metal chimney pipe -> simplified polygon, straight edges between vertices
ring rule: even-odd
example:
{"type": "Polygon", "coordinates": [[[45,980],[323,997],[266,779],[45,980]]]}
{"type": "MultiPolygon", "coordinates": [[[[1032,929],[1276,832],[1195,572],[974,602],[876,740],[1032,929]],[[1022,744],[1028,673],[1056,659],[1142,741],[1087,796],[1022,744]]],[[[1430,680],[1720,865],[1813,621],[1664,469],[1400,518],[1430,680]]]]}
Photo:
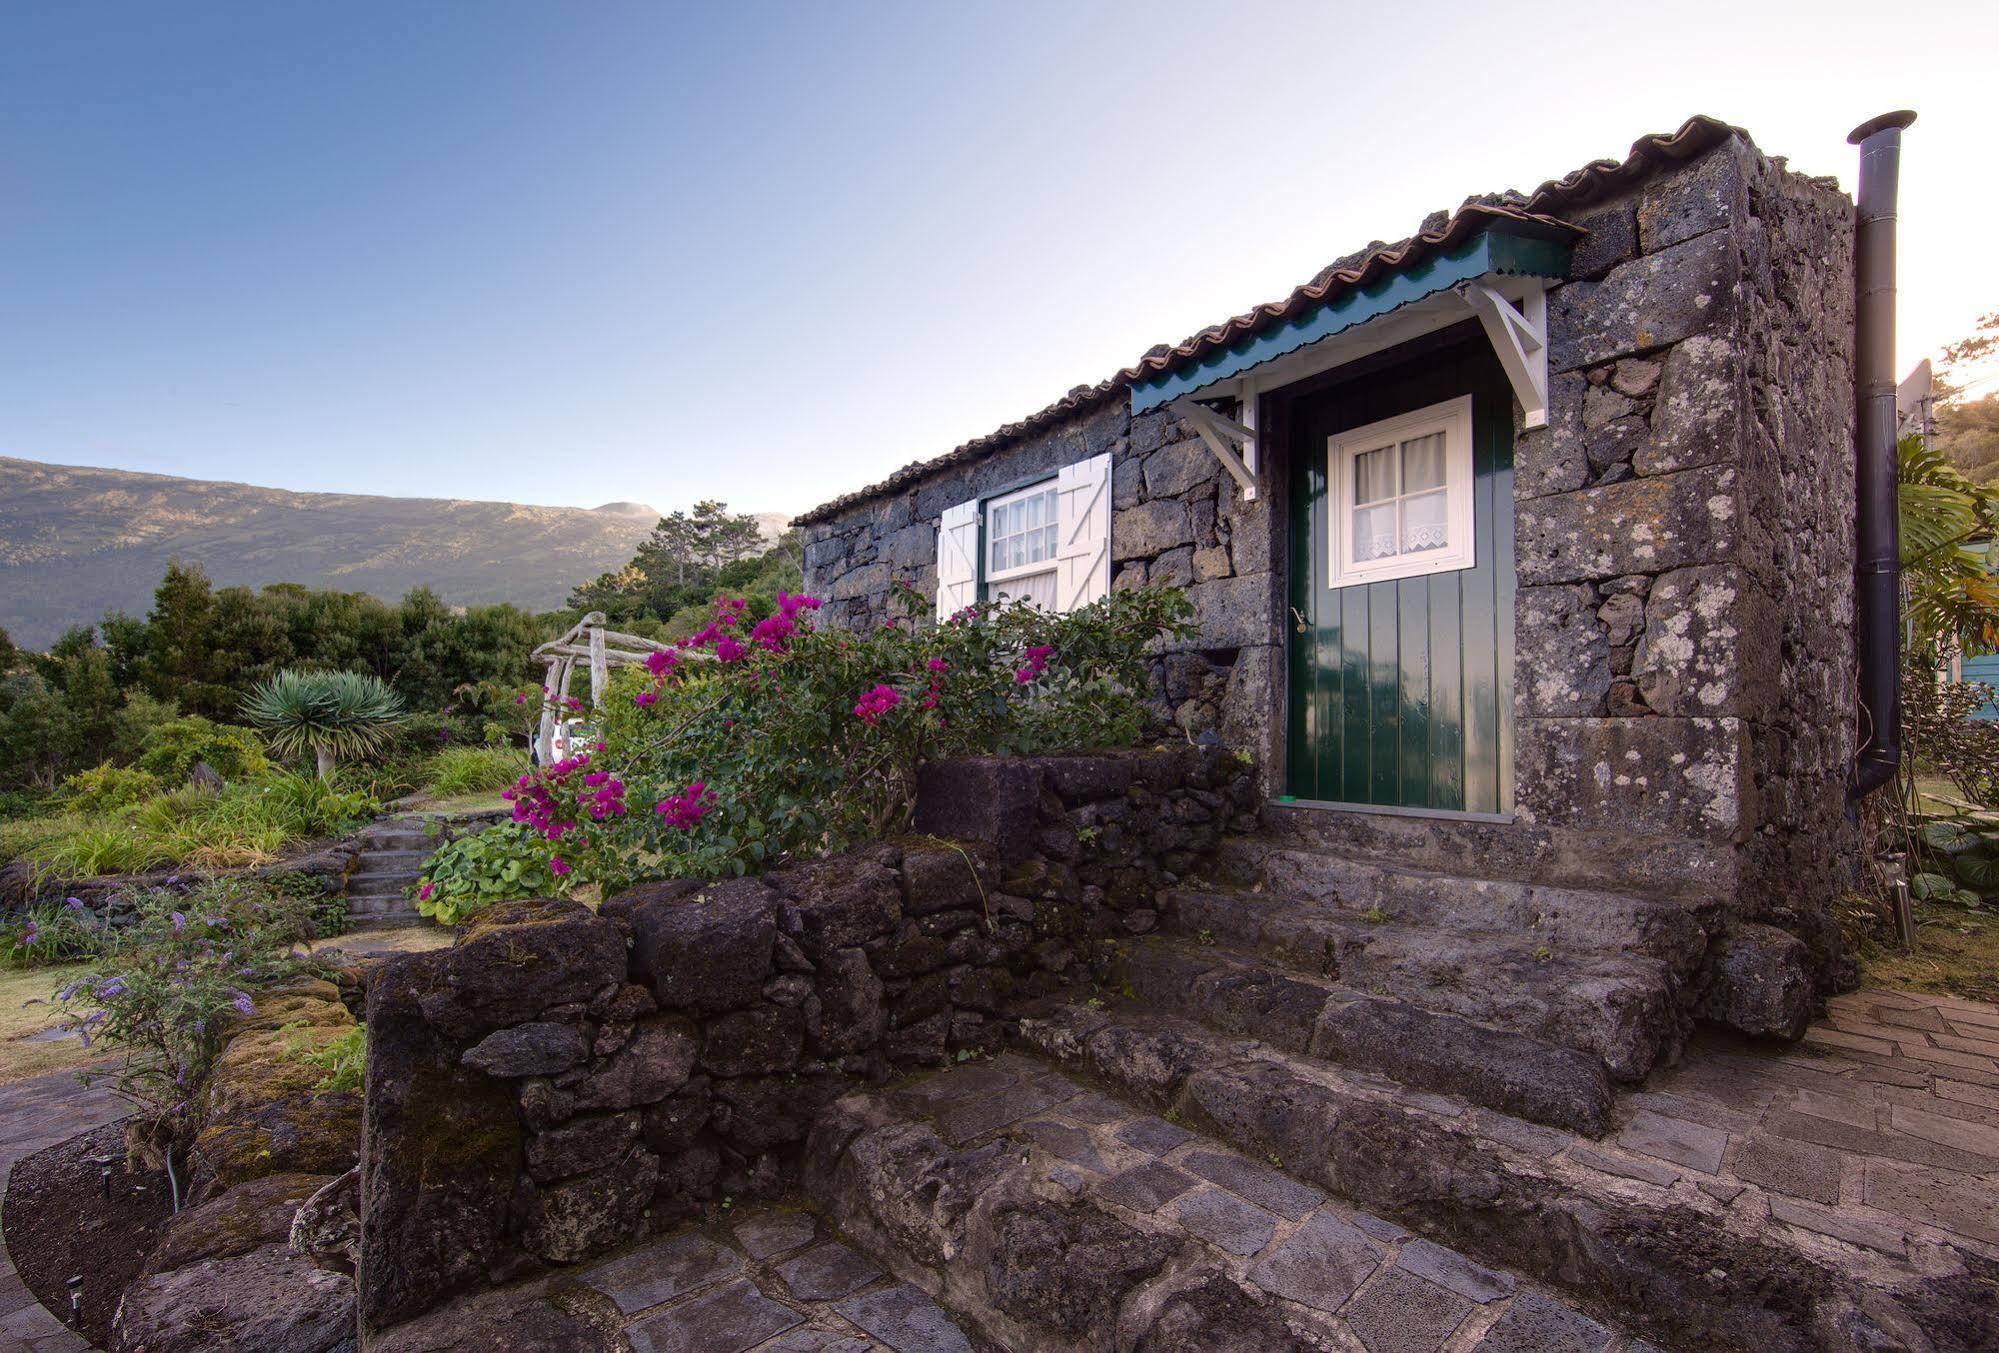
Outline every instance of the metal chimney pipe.
{"type": "Polygon", "coordinates": [[[1858,753],[1848,797],[1855,802],[1892,779],[1901,758],[1900,656],[1901,628],[1895,381],[1896,223],[1901,132],[1917,119],[1913,111],[1901,110],[1870,119],[1849,134],[1849,143],[1861,147],[1856,216],[1856,605],[1859,696],[1869,716],[1866,739],[1858,753]]]}

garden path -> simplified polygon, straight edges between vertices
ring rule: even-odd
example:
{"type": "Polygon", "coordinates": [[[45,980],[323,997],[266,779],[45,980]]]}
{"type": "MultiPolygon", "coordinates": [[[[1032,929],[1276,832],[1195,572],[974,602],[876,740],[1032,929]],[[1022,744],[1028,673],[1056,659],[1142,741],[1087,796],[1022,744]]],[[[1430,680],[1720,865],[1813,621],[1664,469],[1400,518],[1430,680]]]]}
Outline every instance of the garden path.
{"type": "MultiPolygon", "coordinates": [[[[106,1087],[82,1088],[74,1072],[62,1071],[0,1086],[0,1197],[16,1160],[126,1115],[129,1105],[106,1087]]],[[[0,1353],[66,1353],[89,1348],[88,1343],[42,1307],[20,1279],[0,1237],[0,1353]]]]}

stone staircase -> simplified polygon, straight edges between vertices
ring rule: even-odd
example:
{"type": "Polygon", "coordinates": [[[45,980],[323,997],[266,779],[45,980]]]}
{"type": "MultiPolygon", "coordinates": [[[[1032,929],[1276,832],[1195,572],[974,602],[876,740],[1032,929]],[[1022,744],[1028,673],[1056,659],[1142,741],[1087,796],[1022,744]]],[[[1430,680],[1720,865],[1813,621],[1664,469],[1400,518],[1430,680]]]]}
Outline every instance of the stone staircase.
{"type": "Polygon", "coordinates": [[[1171,888],[1160,897],[1161,934],[1131,946],[1121,963],[1120,988],[1143,1004],[1189,1016],[1219,1032],[1255,1038],[1270,1047],[1387,1075],[1414,1088],[1454,1092],[1503,1113],[1595,1136],[1608,1126],[1613,1083],[1640,1083],[1654,1065],[1675,1055],[1688,1028],[1683,997],[1708,946],[1700,912],[1680,902],[1588,887],[1458,877],[1385,859],[1365,859],[1280,831],[1223,840],[1210,878],[1171,888]]]}
{"type": "MultiPolygon", "coordinates": [[[[1311,1350],[1334,1349],[1629,1350],[1650,1348],[1536,1281],[1471,1259],[1191,1129],[1021,1056],[1007,1055],[989,1063],[942,1072],[895,1090],[847,1097],[820,1114],[807,1149],[804,1180],[809,1200],[884,1269],[928,1294],[984,1347],[1005,1350],[1311,1350]]],[[[891,1344],[900,1351],[965,1346],[942,1341],[891,1344]]]]}
{"type": "Polygon", "coordinates": [[[351,925],[357,928],[414,925],[426,920],[415,909],[410,890],[416,883],[424,861],[446,840],[449,828],[444,820],[434,815],[404,814],[378,821],[358,834],[362,849],[345,883],[351,925]]]}
{"type": "Polygon", "coordinates": [[[412,892],[425,860],[447,841],[489,825],[504,815],[497,810],[454,814],[411,812],[388,817],[365,828],[357,835],[361,850],[344,884],[351,924],[354,928],[377,928],[424,924],[428,920],[415,910],[412,892]]]}
{"type": "Polygon", "coordinates": [[[1457,878],[1387,840],[1376,849],[1316,837],[1275,825],[1223,841],[1206,878],[1182,879],[1159,897],[1160,933],[1126,945],[1108,994],[1023,1009],[1020,1054],[830,1106],[815,1124],[804,1173],[809,1196],[882,1266],[923,1291],[994,1348],[1644,1349],[1655,1346],[1773,1350],[1979,1347],[1994,1328],[1976,1317],[1999,1272],[1954,1235],[1776,1197],[1743,1181],[1796,1143],[1763,1136],[1729,1094],[1645,1093],[1648,1074],[1677,1060],[1692,1026],[1690,1003],[1716,918],[1698,899],[1620,890],[1583,859],[1550,885],[1491,859],[1493,878],[1457,878]]]}

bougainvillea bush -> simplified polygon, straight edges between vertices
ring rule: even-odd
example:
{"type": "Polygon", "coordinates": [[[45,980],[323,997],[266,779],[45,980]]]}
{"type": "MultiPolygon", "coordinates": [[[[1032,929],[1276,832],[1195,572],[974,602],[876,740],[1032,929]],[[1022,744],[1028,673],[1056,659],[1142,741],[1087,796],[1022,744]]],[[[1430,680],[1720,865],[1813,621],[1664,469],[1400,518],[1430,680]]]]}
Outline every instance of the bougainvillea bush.
{"type": "MultiPolygon", "coordinates": [[[[510,791],[515,821],[534,831],[561,886],[590,882],[612,891],[643,878],[754,873],[785,857],[818,854],[894,831],[908,819],[917,765],[929,758],[971,754],[1022,754],[1128,745],[1145,731],[1150,656],[1158,639],[1191,636],[1191,605],[1178,589],[1124,590],[1063,616],[1022,603],[973,605],[942,623],[915,618],[891,621],[870,632],[816,627],[817,599],[781,593],[776,611],[756,620],[739,600],[718,601],[712,621],[682,648],[655,653],[645,667],[621,671],[597,720],[601,739],[588,749],[522,777],[510,791]]],[[[921,617],[928,602],[905,584],[895,598],[910,617],[921,617]]]]}

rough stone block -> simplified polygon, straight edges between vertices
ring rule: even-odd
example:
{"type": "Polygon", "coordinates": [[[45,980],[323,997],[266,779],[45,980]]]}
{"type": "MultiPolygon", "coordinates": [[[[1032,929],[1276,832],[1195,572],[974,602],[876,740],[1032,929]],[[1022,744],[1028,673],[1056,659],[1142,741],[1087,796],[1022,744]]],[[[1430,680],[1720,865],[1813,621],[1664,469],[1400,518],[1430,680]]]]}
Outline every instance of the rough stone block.
{"type": "Polygon", "coordinates": [[[1638,230],[1634,204],[1628,197],[1573,218],[1575,223],[1590,232],[1575,246],[1570,259],[1570,277],[1578,279],[1598,278],[1619,264],[1636,257],[1638,252],[1638,230]]]}
{"type": "Polygon", "coordinates": [[[683,1022],[667,1021],[639,1029],[625,1046],[593,1068],[590,1075],[570,1089],[577,1109],[622,1109],[657,1102],[686,1084],[694,1062],[695,1040],[683,1022]]]}
{"type": "Polygon", "coordinates": [[[617,898],[632,930],[632,973],[650,984],[662,1008],[707,1014],[747,1005],[760,999],[764,984],[772,974],[780,896],[759,881],[745,879],[715,883],[691,889],[681,885],[640,885],[617,898]]]}
{"type": "Polygon", "coordinates": [[[1336,1311],[1379,1265],[1383,1252],[1378,1244],[1332,1212],[1324,1211],[1316,1214],[1249,1271],[1250,1280],[1272,1294],[1327,1312],[1336,1311]]]}
{"type": "Polygon", "coordinates": [[[497,904],[482,914],[455,947],[426,956],[437,977],[424,987],[420,1000],[425,1017],[453,1037],[470,1040],[495,1030],[522,1024],[552,1007],[587,1001],[624,979],[624,941],[616,925],[576,902],[548,900],[497,904]]]}
{"type": "Polygon", "coordinates": [[[1177,498],[1196,485],[1213,479],[1220,471],[1220,464],[1199,437],[1163,446],[1144,461],[1144,481],[1146,496],[1154,499],[1177,498]]]}
{"type": "Polygon", "coordinates": [[[1192,639],[1182,642],[1179,647],[1210,649],[1272,644],[1276,612],[1274,574],[1264,572],[1194,583],[1187,590],[1188,599],[1193,603],[1198,630],[1192,639]]]}
{"type": "Polygon", "coordinates": [[[1691,716],[1760,715],[1776,692],[1781,656],[1774,639],[1782,626],[1765,593],[1751,585],[1744,570],[1734,566],[1714,565],[1673,571],[1657,578],[1646,601],[1644,630],[1638,639],[1631,672],[1647,705],[1658,714],[1691,716]]]}
{"type": "Polygon", "coordinates": [[[1652,476],[1724,462],[1740,462],[1747,452],[1742,433],[1749,397],[1741,352],[1731,334],[1694,334],[1671,348],[1663,362],[1647,441],[1636,450],[1632,463],[1638,474],[1652,476]]]}
{"type": "Polygon", "coordinates": [[[1581,489],[1589,478],[1582,410],[1588,384],[1582,372],[1570,372],[1551,376],[1549,395],[1549,422],[1545,428],[1520,431],[1515,440],[1515,494],[1518,499],[1534,498],[1581,489]]]}
{"type": "Polygon", "coordinates": [[[1749,181],[1756,155],[1741,138],[1731,138],[1690,164],[1650,179],[1645,186],[1638,205],[1637,222],[1641,249],[1652,254],[1698,236],[1749,218],[1749,181]]]}
{"type": "Polygon", "coordinates": [[[832,949],[853,947],[892,931],[901,919],[902,882],[894,872],[875,861],[849,854],[777,871],[767,879],[790,900],[780,910],[780,924],[785,934],[798,942],[812,959],[832,949]]]}
{"type": "Polygon", "coordinates": [[[1738,921],[1712,944],[1707,955],[1707,972],[1699,1009],[1702,1016],[1754,1035],[1793,1039],[1801,1037],[1810,1021],[1814,999],[1807,946],[1795,936],[1766,925],[1738,921]]]}
{"type": "Polygon", "coordinates": [[[1152,499],[1114,514],[1111,530],[1111,547],[1113,560],[1148,559],[1176,546],[1192,544],[1194,538],[1187,506],[1177,499],[1152,499]]]}
{"type": "Polygon", "coordinates": [[[1641,354],[1733,321],[1738,264],[1730,232],[1711,232],[1614,267],[1601,281],[1570,283],[1550,295],[1550,372],[1563,372],[1629,355],[1641,354]]]}
{"type": "Polygon", "coordinates": [[[1677,474],[1638,479],[1517,503],[1518,573],[1523,585],[1541,585],[1658,572],[1694,565],[1728,561],[1739,547],[1742,511],[1735,470],[1728,467],[1714,467],[1677,474]]]}
{"type": "Polygon", "coordinates": [[[622,1157],[639,1134],[640,1114],[632,1111],[575,1118],[565,1124],[537,1134],[527,1140],[527,1164],[530,1175],[540,1182],[550,1182],[595,1170],[622,1157]]]}
{"type": "Polygon", "coordinates": [[[1519,788],[1517,813],[1537,824],[1730,838],[1748,825],[1743,796],[1750,786],[1743,725],[1739,719],[1632,718],[1628,719],[1524,719],[1519,722],[1516,755],[1519,788]]]}
{"type": "Polygon", "coordinates": [[[987,757],[927,762],[918,770],[914,824],[918,832],[982,843],[993,848],[1003,863],[1016,863],[1031,850],[1043,781],[1038,766],[1021,760],[987,757]]]}
{"type": "Polygon", "coordinates": [[[1526,716],[1591,716],[1600,712],[1611,685],[1609,634],[1597,615],[1599,604],[1595,589],[1585,584],[1519,588],[1516,597],[1516,652],[1523,679],[1516,690],[1516,710],[1526,716]]]}
{"type": "Polygon", "coordinates": [[[803,1015],[794,1008],[766,1006],[729,1013],[707,1021],[702,1030],[701,1066],[720,1077],[778,1073],[792,1070],[798,1064],[803,1050],[805,1033],[803,1015]]]}
{"type": "Polygon", "coordinates": [[[510,1078],[559,1075],[587,1059],[591,1050],[581,1029],[572,1024],[533,1022],[492,1033],[462,1055],[461,1064],[495,1077],[510,1078]]]}

